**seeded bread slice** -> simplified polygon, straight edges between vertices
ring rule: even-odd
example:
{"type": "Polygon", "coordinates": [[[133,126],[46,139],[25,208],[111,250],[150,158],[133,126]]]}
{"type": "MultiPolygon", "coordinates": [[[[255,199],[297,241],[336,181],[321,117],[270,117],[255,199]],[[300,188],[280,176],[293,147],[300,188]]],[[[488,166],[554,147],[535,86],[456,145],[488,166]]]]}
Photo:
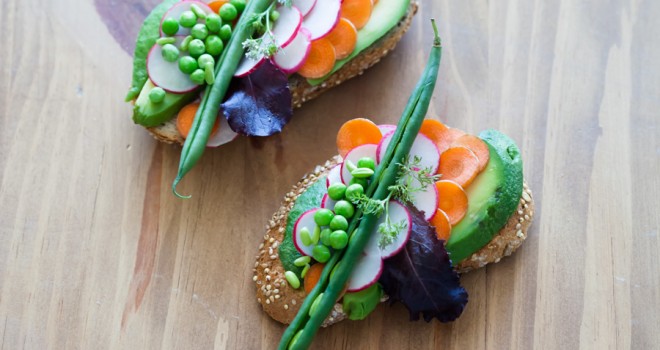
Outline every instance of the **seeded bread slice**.
{"type": "MultiPolygon", "coordinates": [[[[292,95],[292,105],[296,108],[301,107],[303,103],[315,98],[324,92],[340,84],[345,81],[361,74],[366,70],[378,62],[392,50],[393,50],[403,35],[409,28],[413,17],[418,9],[418,4],[416,0],[412,0],[405,16],[399,23],[388,32],[384,36],[362,52],[336,72],[329,77],[325,82],[315,86],[310,85],[305,78],[298,75],[292,75],[289,80],[290,87],[292,95]]],[[[146,128],[156,139],[168,143],[177,143],[182,145],[184,140],[176,128],[175,119],[173,119],[156,127],[146,128]]]]}
{"type": "MultiPolygon", "coordinates": [[[[324,164],[315,168],[313,172],[307,174],[286,194],[280,207],[269,221],[255,261],[253,281],[256,285],[256,294],[257,300],[262,306],[265,312],[277,321],[287,324],[291,322],[295,316],[306,295],[303,288],[293,289],[286,281],[284,276],[285,272],[279,258],[278,248],[284,237],[289,212],[293,207],[295,201],[304,191],[321,177],[327,174],[330,169],[341,162],[341,157],[335,156],[324,164]]],[[[493,263],[499,262],[501,258],[512,254],[524,241],[534,213],[534,205],[531,191],[524,182],[523,193],[517,209],[497,235],[488,244],[455,267],[457,271],[463,273],[493,263]]],[[[336,304],[330,316],[325,320],[324,327],[333,324],[346,318],[340,304],[336,304]]]]}

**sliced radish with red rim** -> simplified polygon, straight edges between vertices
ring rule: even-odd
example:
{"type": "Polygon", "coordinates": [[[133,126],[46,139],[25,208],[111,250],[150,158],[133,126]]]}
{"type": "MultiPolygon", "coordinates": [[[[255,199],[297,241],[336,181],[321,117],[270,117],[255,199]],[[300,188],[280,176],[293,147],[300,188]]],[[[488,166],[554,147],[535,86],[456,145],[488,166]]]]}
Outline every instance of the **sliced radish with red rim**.
{"type": "Polygon", "coordinates": [[[265,58],[261,58],[258,60],[253,60],[247,57],[248,56],[243,56],[243,57],[237,68],[236,72],[234,73],[234,77],[244,77],[250,74],[258,69],[266,60],[265,58]]]}
{"type": "MultiPolygon", "coordinates": [[[[421,169],[431,168],[432,174],[436,173],[439,165],[440,157],[440,153],[434,142],[421,133],[416,136],[409,153],[409,158],[411,162],[415,157],[419,157],[420,161],[418,167],[421,169]]],[[[380,162],[382,157],[386,151],[389,144],[393,136],[394,132],[393,131],[384,136],[378,146],[377,154],[378,162],[380,162]]]]}
{"type": "Polygon", "coordinates": [[[383,267],[383,262],[380,256],[365,254],[359,258],[349,278],[347,292],[357,292],[365,289],[371,286],[377,282],[382,273],[383,267]]]}
{"type": "Polygon", "coordinates": [[[329,171],[326,180],[326,187],[328,188],[335,183],[342,183],[341,176],[341,164],[339,164],[330,169],[329,171]]]}
{"type": "Polygon", "coordinates": [[[297,72],[304,64],[311,50],[311,35],[308,30],[301,27],[294,39],[285,47],[279,51],[273,56],[272,61],[280,70],[287,74],[291,74],[297,72]]]}
{"type": "Polygon", "coordinates": [[[381,224],[385,224],[386,218],[384,214],[380,216],[372,233],[370,239],[365,248],[366,255],[371,255],[378,256],[385,259],[395,255],[404,248],[411,234],[412,218],[407,208],[397,201],[392,200],[389,203],[388,211],[391,225],[400,225],[402,228],[390,243],[381,247],[382,234],[377,230],[381,224]]]}
{"type": "MultiPolygon", "coordinates": [[[[160,28],[160,35],[165,37],[165,35],[162,29],[162,25],[165,19],[170,18],[174,18],[178,22],[182,13],[191,9],[191,5],[194,4],[203,10],[207,14],[211,14],[215,12],[203,2],[192,0],[184,0],[172,6],[165,14],[161,19],[160,28]]],[[[187,28],[180,26],[179,31],[175,34],[180,35],[186,36],[191,33],[191,28],[187,28]]]]}
{"type": "Polygon", "coordinates": [[[380,124],[382,125],[378,125],[379,130],[380,130],[382,135],[385,135],[396,130],[397,126],[396,125],[388,124],[380,124]]]}
{"type": "Polygon", "coordinates": [[[347,161],[351,161],[355,166],[361,158],[366,157],[372,158],[376,163],[376,154],[378,146],[374,144],[365,144],[356,147],[351,150],[346,156],[342,164],[341,175],[342,182],[347,185],[349,184],[353,176],[351,174],[346,165],[347,161]]]}
{"type": "Polygon", "coordinates": [[[330,209],[330,210],[334,210],[334,207],[337,202],[329,197],[330,196],[326,193],[323,197],[321,203],[321,208],[330,209]]]}
{"type": "Polygon", "coordinates": [[[318,0],[292,0],[292,5],[298,8],[304,17],[305,16],[314,8],[314,7],[317,1],[318,0]]]}
{"type": "MultiPolygon", "coordinates": [[[[424,216],[425,220],[430,221],[436,215],[439,201],[439,196],[438,191],[436,186],[432,183],[419,191],[415,191],[410,194],[413,200],[413,204],[418,211],[424,212],[424,216]]],[[[415,188],[420,188],[421,186],[417,179],[412,179],[412,186],[415,188]]]]}
{"type": "Polygon", "coordinates": [[[311,11],[306,15],[303,21],[303,27],[309,30],[311,34],[311,40],[319,39],[329,34],[339,21],[340,16],[341,0],[317,0],[311,11]]]}
{"type": "Polygon", "coordinates": [[[229,125],[227,120],[221,111],[218,116],[219,122],[219,126],[218,131],[210,136],[207,143],[207,147],[217,147],[235,140],[239,135],[231,129],[229,125]]]}
{"type": "MultiPolygon", "coordinates": [[[[193,82],[188,75],[179,70],[178,61],[173,62],[169,62],[164,59],[162,53],[162,47],[156,43],[152,48],[147,58],[147,69],[148,75],[153,84],[171,93],[178,94],[188,93],[196,89],[199,85],[193,82]]],[[[182,42],[184,37],[179,36],[175,37],[177,47],[182,42]]]]}
{"type": "Polygon", "coordinates": [[[302,255],[312,256],[312,252],[314,245],[310,245],[308,246],[303,243],[301,237],[301,229],[306,228],[311,234],[317,226],[314,220],[314,215],[318,208],[317,208],[306,211],[302,214],[295,223],[292,235],[293,241],[296,248],[302,255]]]}
{"type": "Polygon", "coordinates": [[[281,6],[276,9],[280,13],[278,20],[274,22],[272,29],[272,33],[275,39],[275,44],[282,49],[292,42],[297,35],[303,21],[303,16],[300,10],[294,6],[281,6]]]}

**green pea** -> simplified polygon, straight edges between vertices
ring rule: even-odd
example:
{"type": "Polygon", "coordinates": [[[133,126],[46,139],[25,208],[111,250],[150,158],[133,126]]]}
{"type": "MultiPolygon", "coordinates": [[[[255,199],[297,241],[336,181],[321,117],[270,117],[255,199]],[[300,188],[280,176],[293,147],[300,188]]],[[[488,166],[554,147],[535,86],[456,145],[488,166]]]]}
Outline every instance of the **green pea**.
{"type": "Polygon", "coordinates": [[[191,11],[185,11],[180,15],[179,22],[182,27],[188,28],[191,28],[196,24],[197,20],[197,16],[191,11]]]}
{"type": "Polygon", "coordinates": [[[375,170],[375,160],[369,157],[363,157],[358,161],[357,166],[360,168],[368,168],[372,170],[375,170]]]}
{"type": "Polygon", "coordinates": [[[204,84],[205,80],[205,73],[203,69],[198,69],[191,73],[190,75],[190,79],[195,83],[199,85],[200,85],[204,84]]]}
{"type": "Polygon", "coordinates": [[[280,15],[280,13],[278,11],[274,10],[270,12],[270,19],[273,21],[277,21],[279,19],[280,15]]]}
{"type": "Polygon", "coordinates": [[[288,349],[294,349],[296,348],[296,344],[298,340],[302,335],[303,333],[303,329],[301,329],[293,336],[289,344],[288,349]]]}
{"type": "Polygon", "coordinates": [[[310,232],[307,227],[303,227],[300,231],[299,233],[301,241],[302,241],[303,245],[308,246],[312,245],[311,241],[311,237],[310,232]]]}
{"type": "Polygon", "coordinates": [[[365,188],[368,186],[368,180],[364,178],[360,178],[354,177],[349,182],[349,186],[353,184],[358,184],[365,188]]]}
{"type": "Polygon", "coordinates": [[[330,237],[333,231],[331,229],[327,228],[325,229],[323,229],[320,234],[320,238],[321,244],[325,245],[326,246],[330,246],[331,244],[330,237]]]}
{"type": "Polygon", "coordinates": [[[222,26],[219,31],[219,36],[222,40],[226,42],[227,41],[231,38],[232,30],[231,26],[227,24],[226,24],[222,26]]]}
{"type": "Polygon", "coordinates": [[[374,175],[374,170],[367,168],[362,168],[360,167],[351,172],[351,174],[354,178],[363,179],[367,179],[374,175]]]}
{"type": "Polygon", "coordinates": [[[349,202],[345,200],[340,200],[335,204],[334,209],[335,213],[344,217],[348,219],[352,218],[355,212],[355,209],[353,205],[349,202]]]}
{"type": "Polygon", "coordinates": [[[205,78],[205,82],[210,85],[214,84],[215,80],[215,74],[214,67],[213,63],[208,62],[204,68],[205,78]]]}
{"type": "Polygon", "coordinates": [[[310,263],[311,259],[309,256],[302,256],[294,260],[294,265],[300,267],[302,267],[310,263]]]}
{"type": "Polygon", "coordinates": [[[352,161],[348,160],[345,160],[345,164],[346,168],[350,171],[349,172],[355,171],[354,170],[358,168],[356,166],[352,161]]]}
{"type": "Polygon", "coordinates": [[[314,300],[311,306],[309,311],[309,315],[310,317],[315,314],[319,304],[320,304],[323,297],[324,293],[320,293],[314,300]]]}
{"type": "Polygon", "coordinates": [[[172,37],[162,37],[158,39],[157,39],[156,43],[161,46],[163,46],[167,44],[174,44],[176,41],[176,39],[172,37]]]}
{"type": "Polygon", "coordinates": [[[171,44],[167,44],[162,47],[162,52],[161,52],[163,59],[164,59],[168,62],[176,62],[179,57],[179,51],[175,45],[171,44]]]}
{"type": "Polygon", "coordinates": [[[300,281],[294,272],[290,271],[286,271],[285,274],[285,278],[292,288],[297,289],[300,287],[300,281]]]}
{"type": "Polygon", "coordinates": [[[169,36],[172,36],[176,34],[179,30],[179,23],[176,19],[172,17],[168,17],[163,21],[162,25],[162,29],[163,33],[169,36]]]}
{"type": "Polygon", "coordinates": [[[333,212],[331,210],[324,208],[317,210],[314,215],[314,220],[318,226],[325,226],[329,225],[334,216],[333,212]]]}
{"type": "Polygon", "coordinates": [[[199,56],[197,60],[199,68],[200,67],[204,67],[209,63],[214,66],[215,64],[215,59],[209,54],[201,54],[203,55],[199,56]]]}
{"type": "Polygon", "coordinates": [[[224,47],[224,45],[222,41],[219,36],[213,35],[211,35],[206,38],[205,42],[206,52],[214,56],[218,56],[223,51],[224,47]]]}
{"type": "Polygon", "coordinates": [[[179,66],[179,68],[183,73],[188,74],[192,74],[196,69],[197,71],[198,67],[197,60],[192,57],[188,56],[185,56],[180,58],[178,62],[179,66]]]}
{"type": "Polygon", "coordinates": [[[339,200],[343,199],[346,191],[346,187],[347,186],[342,183],[336,183],[331,185],[328,189],[328,195],[331,199],[335,200],[339,200]]]}
{"type": "Polygon", "coordinates": [[[345,248],[348,243],[348,235],[345,231],[341,230],[337,230],[332,233],[330,239],[331,245],[333,249],[337,249],[337,250],[345,248]]]}
{"type": "Polygon", "coordinates": [[[201,8],[194,4],[190,4],[192,5],[190,7],[192,11],[197,17],[198,18],[203,20],[207,18],[206,14],[201,8]]]}
{"type": "Polygon", "coordinates": [[[199,23],[201,24],[196,24],[191,30],[191,35],[196,39],[204,40],[208,35],[209,33],[207,28],[206,25],[199,23]]]}
{"type": "Polygon", "coordinates": [[[326,262],[330,259],[331,255],[329,248],[324,245],[317,245],[313,248],[312,253],[312,257],[317,261],[321,263],[325,263],[326,262]]]}
{"type": "Polygon", "coordinates": [[[219,14],[223,21],[230,22],[237,18],[238,14],[237,8],[233,5],[230,3],[225,3],[225,4],[221,6],[219,10],[219,14]]]}
{"type": "Polygon", "coordinates": [[[163,89],[159,87],[155,87],[150,91],[148,96],[151,102],[155,104],[162,103],[166,96],[166,93],[163,89]]]}
{"type": "Polygon", "coordinates": [[[193,39],[194,38],[190,35],[187,35],[182,42],[180,46],[180,49],[183,51],[188,51],[189,47],[189,45],[193,39]]]}
{"type": "Polygon", "coordinates": [[[355,198],[356,198],[364,193],[364,187],[360,184],[352,184],[347,187],[346,192],[345,194],[347,199],[351,200],[355,198]]]}
{"type": "Polygon", "coordinates": [[[321,230],[319,226],[316,226],[314,230],[312,231],[311,236],[311,244],[316,245],[318,242],[320,238],[321,232],[321,230]]]}
{"type": "Polygon", "coordinates": [[[246,0],[231,0],[230,3],[235,7],[238,12],[238,13],[242,13],[244,10],[246,6],[246,0]]]}
{"type": "Polygon", "coordinates": [[[301,272],[301,277],[304,279],[306,275],[310,268],[310,265],[308,264],[306,264],[301,272]]]}
{"type": "Polygon", "coordinates": [[[206,26],[211,33],[216,33],[220,31],[222,26],[222,21],[219,15],[218,15],[214,13],[209,15],[208,15],[206,19],[206,26]]]}
{"type": "Polygon", "coordinates": [[[206,51],[205,45],[203,41],[199,39],[194,39],[190,42],[189,46],[189,50],[190,55],[194,57],[198,57],[205,53],[206,51]]]}
{"type": "Polygon", "coordinates": [[[330,229],[334,230],[332,231],[339,230],[344,230],[348,229],[348,222],[346,218],[344,216],[340,215],[335,215],[332,219],[329,225],[330,229]]]}

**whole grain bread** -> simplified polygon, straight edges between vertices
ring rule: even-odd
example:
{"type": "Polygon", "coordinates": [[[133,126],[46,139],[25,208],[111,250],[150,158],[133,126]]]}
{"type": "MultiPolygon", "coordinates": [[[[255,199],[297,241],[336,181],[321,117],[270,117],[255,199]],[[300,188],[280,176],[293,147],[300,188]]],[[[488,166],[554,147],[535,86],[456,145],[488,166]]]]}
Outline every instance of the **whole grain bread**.
{"type": "MultiPolygon", "coordinates": [[[[320,178],[327,174],[330,169],[342,161],[340,156],[335,156],[324,164],[316,167],[313,172],[306,174],[286,195],[280,207],[269,221],[266,227],[266,233],[263,237],[263,241],[259,246],[253,271],[253,281],[256,285],[256,297],[266,313],[277,321],[287,324],[291,322],[295,316],[306,295],[303,288],[293,289],[286,281],[284,275],[285,271],[279,259],[278,248],[284,238],[288,215],[294,204],[297,197],[320,178]]],[[[498,263],[502,257],[511,255],[524,241],[534,213],[534,205],[531,191],[524,182],[522,195],[518,207],[498,234],[484,247],[456,266],[456,270],[461,273],[485,266],[490,263],[498,263]]],[[[340,304],[336,304],[332,312],[326,320],[324,326],[333,324],[346,318],[340,304]]]]}
{"type": "MultiPolygon", "coordinates": [[[[292,98],[292,105],[296,108],[301,107],[303,103],[315,98],[331,88],[339,85],[343,82],[356,76],[360,75],[367,69],[377,63],[392,50],[393,50],[403,35],[409,28],[413,17],[418,9],[418,1],[412,0],[406,14],[398,24],[377,41],[359,54],[340,69],[329,77],[325,82],[314,86],[309,84],[305,78],[295,74],[290,77],[289,82],[292,98]]],[[[173,119],[159,126],[146,128],[157,139],[163,142],[183,144],[184,140],[176,128],[175,120],[173,119]]]]}

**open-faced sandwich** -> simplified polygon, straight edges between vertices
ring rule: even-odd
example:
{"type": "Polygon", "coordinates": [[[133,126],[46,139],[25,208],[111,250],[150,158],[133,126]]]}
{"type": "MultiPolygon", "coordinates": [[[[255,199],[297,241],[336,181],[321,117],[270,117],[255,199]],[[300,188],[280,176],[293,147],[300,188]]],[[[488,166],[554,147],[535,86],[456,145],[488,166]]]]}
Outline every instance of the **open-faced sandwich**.
{"type": "Polygon", "coordinates": [[[165,0],[146,17],[137,39],[134,59],[133,82],[125,100],[134,102],[133,121],[147,128],[158,140],[184,145],[179,175],[183,175],[199,158],[205,147],[217,147],[234,139],[237,135],[266,136],[279,132],[292,116],[292,108],[316,97],[324,91],[363,72],[392,50],[408,28],[417,8],[415,0],[165,0]]]}
{"type": "Polygon", "coordinates": [[[253,280],[256,285],[256,299],[270,316],[280,322],[290,324],[281,340],[280,349],[303,349],[309,346],[317,329],[345,319],[362,320],[382,301],[400,302],[408,308],[412,319],[451,321],[459,317],[467,302],[467,293],[460,285],[458,274],[498,261],[518,248],[526,237],[534,210],[531,192],[523,181],[521,154],[514,141],[499,131],[487,130],[475,136],[445,126],[436,120],[424,119],[436,80],[440,58],[440,43],[437,32],[428,65],[397,125],[378,125],[366,119],[351,119],[341,127],[337,136],[338,155],[315,169],[294,186],[270,221],[256,259],[253,280]]]}

